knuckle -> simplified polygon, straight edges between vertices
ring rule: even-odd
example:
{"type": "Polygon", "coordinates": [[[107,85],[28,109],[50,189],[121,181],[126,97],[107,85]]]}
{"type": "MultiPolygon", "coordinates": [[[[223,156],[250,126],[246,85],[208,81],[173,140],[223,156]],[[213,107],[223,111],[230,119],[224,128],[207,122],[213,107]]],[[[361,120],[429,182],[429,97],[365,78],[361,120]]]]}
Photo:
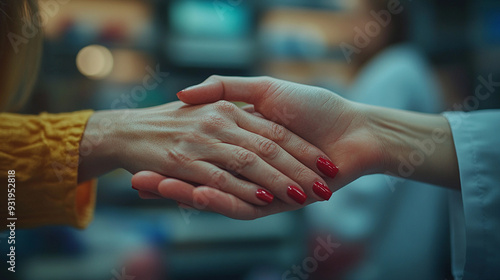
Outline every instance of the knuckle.
{"type": "Polygon", "coordinates": [[[240,172],[245,168],[255,163],[257,159],[257,156],[253,153],[249,151],[244,149],[241,149],[236,152],[236,158],[235,163],[232,167],[231,170],[233,170],[239,173],[240,172]]]}
{"type": "Polygon", "coordinates": [[[272,123],[270,129],[270,139],[278,143],[285,141],[287,138],[287,130],[282,126],[278,124],[274,123],[272,123]]]}
{"type": "Polygon", "coordinates": [[[211,172],[210,177],[209,185],[212,187],[219,189],[223,189],[223,188],[226,184],[228,180],[227,174],[225,171],[218,169],[216,169],[211,172]]]}
{"type": "Polygon", "coordinates": [[[269,185],[278,185],[281,180],[281,173],[277,172],[279,171],[273,171],[269,176],[267,181],[269,182],[269,185]]]}
{"type": "Polygon", "coordinates": [[[221,76],[219,75],[213,75],[215,74],[211,75],[205,80],[208,81],[220,81],[221,76]]]}
{"type": "Polygon", "coordinates": [[[310,171],[307,168],[300,166],[296,168],[294,173],[295,181],[300,182],[298,183],[307,181],[307,179],[310,175],[310,171]]]}
{"type": "Polygon", "coordinates": [[[255,162],[256,159],[256,155],[253,153],[247,150],[242,149],[238,151],[238,160],[247,164],[251,164],[255,162]]]}
{"type": "Polygon", "coordinates": [[[238,108],[236,105],[230,102],[223,100],[221,100],[214,103],[214,107],[215,107],[217,111],[224,113],[234,113],[238,108]]]}
{"type": "Polygon", "coordinates": [[[299,144],[297,149],[298,153],[298,157],[301,158],[307,158],[307,156],[312,155],[315,151],[311,146],[309,143],[303,143],[299,144]]]}
{"type": "Polygon", "coordinates": [[[222,76],[216,75],[211,75],[202,83],[209,83],[207,82],[214,83],[219,83],[219,84],[223,82],[221,80],[222,76]]]}
{"type": "Polygon", "coordinates": [[[208,132],[214,132],[219,131],[223,128],[227,126],[227,122],[226,121],[223,117],[216,114],[210,114],[206,116],[200,121],[200,124],[203,131],[208,132]]]}
{"type": "Polygon", "coordinates": [[[259,152],[265,157],[270,159],[274,159],[279,154],[279,150],[278,145],[274,142],[268,139],[263,139],[265,140],[261,140],[259,144],[259,152]]]}

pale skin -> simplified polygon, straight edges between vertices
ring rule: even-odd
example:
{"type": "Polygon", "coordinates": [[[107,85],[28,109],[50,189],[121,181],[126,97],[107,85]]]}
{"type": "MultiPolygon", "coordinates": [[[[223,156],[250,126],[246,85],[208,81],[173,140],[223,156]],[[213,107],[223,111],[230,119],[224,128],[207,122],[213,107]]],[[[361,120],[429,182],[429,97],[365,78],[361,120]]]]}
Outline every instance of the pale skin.
{"type": "Polygon", "coordinates": [[[300,204],[288,195],[286,187],[293,185],[305,192],[309,201],[323,200],[312,191],[314,182],[326,183],[316,165],[318,157],[328,157],[325,153],[281,126],[243,111],[230,102],[223,101],[212,104],[188,106],[181,102],[175,102],[157,107],[133,110],[103,111],[94,113],[88,121],[80,145],[79,183],[118,168],[123,168],[132,173],[136,173],[142,170],[149,170],[194,183],[210,186],[239,197],[242,201],[256,205],[266,205],[270,203],[258,198],[256,193],[263,188],[285,204],[300,204]]]}
{"type": "MultiPolygon", "coordinates": [[[[293,83],[266,77],[245,78],[212,76],[201,84],[187,89],[179,93],[178,97],[183,101],[190,104],[201,104],[214,102],[219,100],[242,101],[254,105],[244,110],[268,119],[280,121],[278,109],[283,108],[299,117],[282,125],[324,151],[340,169],[335,179],[327,180],[332,191],[336,191],[350,182],[364,175],[382,173],[456,189],[460,189],[460,183],[456,153],[448,121],[443,116],[417,113],[371,106],[348,101],[325,89],[293,83]],[[428,143],[433,142],[434,148],[431,153],[424,153],[424,160],[413,165],[414,172],[402,174],[400,168],[402,157],[410,162],[414,159],[415,151],[420,151],[422,146],[415,143],[428,143]]],[[[274,201],[268,206],[256,206],[248,203],[233,194],[205,186],[195,186],[172,176],[168,178],[154,172],[144,171],[134,175],[132,182],[142,198],[168,198],[178,201],[181,205],[216,212],[236,219],[252,219],[280,212],[298,209],[304,206],[287,204],[280,201],[274,201]]],[[[315,202],[308,200],[306,204],[315,202]]]]}

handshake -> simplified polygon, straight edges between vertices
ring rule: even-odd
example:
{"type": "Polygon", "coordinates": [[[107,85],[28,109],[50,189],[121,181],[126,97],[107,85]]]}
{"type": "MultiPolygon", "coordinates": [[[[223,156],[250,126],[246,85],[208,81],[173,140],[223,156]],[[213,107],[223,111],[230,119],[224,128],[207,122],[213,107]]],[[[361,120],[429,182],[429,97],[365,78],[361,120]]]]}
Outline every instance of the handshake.
{"type": "Polygon", "coordinates": [[[106,141],[95,149],[101,149],[99,158],[84,157],[79,169],[79,181],[87,180],[100,171],[121,167],[133,173],[132,184],[143,199],[166,198],[176,200],[181,206],[216,212],[236,219],[252,219],[280,212],[298,209],[311,203],[328,200],[334,192],[354,180],[367,174],[384,173],[398,176],[398,159],[412,153],[414,139],[427,139],[437,127],[448,137],[428,159],[406,178],[455,187],[459,186],[455,152],[448,122],[443,116],[419,114],[370,106],[349,101],[325,89],[264,77],[249,78],[212,76],[202,83],[179,92],[178,96],[181,101],[130,112],[106,111],[95,113],[88,122],[84,138],[100,133],[106,141]],[[103,119],[113,120],[113,127],[105,131],[98,128],[103,119]],[[250,104],[240,109],[229,101],[240,101],[250,104]]]}

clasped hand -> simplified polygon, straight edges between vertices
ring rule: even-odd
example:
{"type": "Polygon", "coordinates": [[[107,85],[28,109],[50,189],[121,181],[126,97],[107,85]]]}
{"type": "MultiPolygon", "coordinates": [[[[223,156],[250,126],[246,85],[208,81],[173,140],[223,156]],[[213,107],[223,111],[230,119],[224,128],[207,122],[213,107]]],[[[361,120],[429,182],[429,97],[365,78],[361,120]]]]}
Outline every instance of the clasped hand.
{"type": "MultiPolygon", "coordinates": [[[[334,191],[360,176],[378,171],[382,154],[369,131],[364,128],[364,116],[355,103],[350,102],[327,90],[264,77],[248,78],[212,76],[201,84],[181,91],[178,96],[183,102],[194,105],[189,107],[178,103],[161,106],[157,109],[179,109],[173,112],[171,122],[178,123],[177,129],[167,128],[169,134],[163,134],[166,145],[162,151],[165,161],[156,168],[136,173],[131,181],[142,198],[169,198],[177,201],[182,205],[215,212],[237,219],[252,219],[280,212],[297,209],[311,203],[328,199],[334,191]],[[276,196],[273,200],[263,201],[256,194],[263,189],[276,196]],[[241,110],[230,103],[217,100],[241,101],[253,104],[241,110]],[[195,125],[186,130],[186,122],[195,125]],[[292,117],[283,119],[284,114],[292,117]]],[[[137,147],[138,151],[154,151],[148,146],[150,141],[145,138],[144,145],[137,147]]],[[[141,170],[138,165],[128,170],[134,173],[141,170]]],[[[158,119],[150,124],[162,122],[158,119]]]]}

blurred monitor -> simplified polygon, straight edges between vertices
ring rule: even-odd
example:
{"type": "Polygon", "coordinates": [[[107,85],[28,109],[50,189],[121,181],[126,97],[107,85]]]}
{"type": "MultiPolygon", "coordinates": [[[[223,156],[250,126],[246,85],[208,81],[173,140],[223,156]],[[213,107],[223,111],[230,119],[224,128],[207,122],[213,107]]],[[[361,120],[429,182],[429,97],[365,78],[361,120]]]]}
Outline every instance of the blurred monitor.
{"type": "Polygon", "coordinates": [[[243,38],[249,36],[252,30],[251,12],[247,6],[243,4],[243,1],[217,1],[195,0],[181,0],[172,2],[169,13],[169,19],[172,33],[176,35],[180,35],[184,37],[207,38],[243,38]],[[235,3],[242,2],[239,4],[235,3]]]}
{"type": "Polygon", "coordinates": [[[253,59],[253,41],[252,36],[254,25],[252,7],[244,1],[200,0],[179,0],[171,3],[169,7],[169,37],[167,41],[167,56],[175,65],[190,67],[235,68],[244,68],[249,66],[253,59]]]}

